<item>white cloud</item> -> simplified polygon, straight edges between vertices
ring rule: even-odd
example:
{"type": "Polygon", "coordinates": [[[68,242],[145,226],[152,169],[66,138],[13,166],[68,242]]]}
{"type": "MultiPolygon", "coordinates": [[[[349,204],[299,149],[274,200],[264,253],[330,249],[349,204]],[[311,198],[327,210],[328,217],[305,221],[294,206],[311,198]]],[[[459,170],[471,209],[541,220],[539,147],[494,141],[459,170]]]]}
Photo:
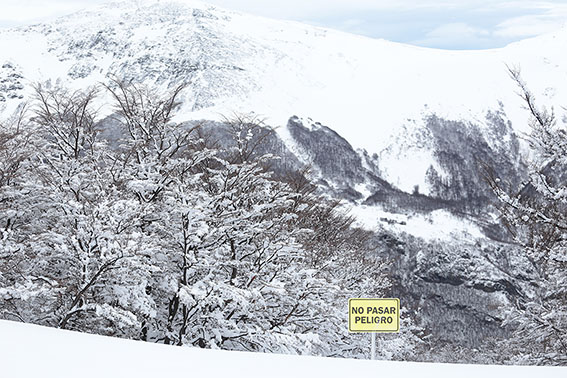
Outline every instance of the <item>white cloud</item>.
{"type": "Polygon", "coordinates": [[[449,23],[439,26],[427,33],[423,39],[415,41],[413,43],[424,46],[446,48],[457,48],[460,46],[465,46],[476,45],[482,47],[490,41],[491,34],[490,31],[485,29],[474,27],[466,23],[459,22],[455,23],[449,23]]]}
{"type": "Polygon", "coordinates": [[[465,38],[472,38],[480,36],[488,36],[490,33],[486,30],[473,27],[465,23],[450,23],[439,26],[427,34],[427,37],[432,38],[447,38],[453,36],[459,36],[465,38]]]}
{"type": "Polygon", "coordinates": [[[556,30],[566,25],[567,17],[567,5],[558,5],[551,7],[547,5],[546,10],[543,14],[534,14],[511,18],[495,26],[494,35],[497,37],[518,39],[535,36],[556,30]]]}

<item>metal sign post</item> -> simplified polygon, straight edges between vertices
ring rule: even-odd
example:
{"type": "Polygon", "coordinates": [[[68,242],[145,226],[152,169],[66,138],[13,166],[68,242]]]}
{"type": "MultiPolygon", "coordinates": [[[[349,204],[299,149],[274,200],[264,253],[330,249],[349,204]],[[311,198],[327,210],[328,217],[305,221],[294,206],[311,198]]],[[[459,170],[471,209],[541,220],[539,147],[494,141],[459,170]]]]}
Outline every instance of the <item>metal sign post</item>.
{"type": "Polygon", "coordinates": [[[371,335],[371,360],[375,360],[376,352],[376,333],[372,332],[371,335]]]}

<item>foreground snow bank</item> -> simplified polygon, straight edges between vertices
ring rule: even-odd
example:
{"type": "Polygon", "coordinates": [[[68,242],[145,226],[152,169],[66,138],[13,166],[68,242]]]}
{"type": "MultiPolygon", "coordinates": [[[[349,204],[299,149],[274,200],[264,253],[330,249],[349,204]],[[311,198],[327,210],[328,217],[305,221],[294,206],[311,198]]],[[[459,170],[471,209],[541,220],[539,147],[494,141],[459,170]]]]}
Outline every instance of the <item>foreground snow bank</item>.
{"type": "Polygon", "coordinates": [[[196,349],[160,345],[72,332],[26,324],[0,320],[0,376],[9,378],[22,377],[121,377],[134,377],[138,378],[178,376],[207,377],[314,377],[341,377],[356,376],[367,377],[382,376],[434,378],[451,377],[547,377],[567,377],[567,368],[481,366],[348,360],[342,359],[292,356],[196,349]]]}

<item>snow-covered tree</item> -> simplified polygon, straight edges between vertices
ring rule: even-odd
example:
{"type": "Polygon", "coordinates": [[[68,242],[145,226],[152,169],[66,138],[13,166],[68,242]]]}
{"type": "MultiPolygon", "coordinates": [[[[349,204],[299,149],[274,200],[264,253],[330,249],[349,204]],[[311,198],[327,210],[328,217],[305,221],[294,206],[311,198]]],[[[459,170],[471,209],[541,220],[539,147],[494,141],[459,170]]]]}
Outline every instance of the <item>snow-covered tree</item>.
{"type": "Polygon", "coordinates": [[[25,107],[23,107],[10,119],[0,123],[0,315],[4,318],[22,321],[26,321],[26,317],[19,305],[20,299],[29,297],[31,292],[41,290],[41,283],[33,282],[28,277],[24,280],[17,279],[25,274],[23,265],[27,259],[26,254],[22,247],[21,242],[26,237],[19,232],[20,227],[26,222],[23,212],[19,210],[17,204],[26,193],[26,163],[31,154],[30,143],[30,132],[24,128],[25,118],[25,107]]]}
{"type": "MultiPolygon", "coordinates": [[[[304,171],[274,174],[272,170],[277,156],[261,153],[263,144],[275,132],[253,117],[239,116],[224,122],[227,132],[222,143],[199,125],[178,124],[173,121],[184,85],[163,93],[140,85],[114,80],[104,87],[114,103],[112,122],[99,120],[93,106],[100,89],[73,92],[60,88],[38,86],[30,117],[21,116],[0,129],[0,155],[8,157],[0,162],[0,316],[7,318],[82,331],[164,343],[226,349],[337,356],[367,357],[368,341],[363,335],[348,334],[345,319],[349,296],[383,296],[390,285],[383,262],[377,256],[372,233],[354,227],[353,218],[343,213],[339,202],[318,194],[304,171]]],[[[402,356],[408,338],[404,336],[386,348],[389,357],[402,356]]]]}
{"type": "Polygon", "coordinates": [[[520,189],[512,188],[493,171],[489,176],[489,182],[501,202],[500,209],[506,224],[519,243],[523,245],[533,270],[538,278],[534,285],[533,294],[527,294],[517,300],[516,307],[510,314],[508,322],[518,327],[514,338],[506,344],[519,356],[513,362],[522,363],[563,364],[567,362],[567,200],[567,132],[564,122],[559,122],[553,111],[537,105],[534,97],[521,77],[518,70],[510,69],[511,76],[518,85],[520,94],[531,116],[531,131],[526,138],[531,149],[529,177],[520,189]]]}
{"type": "Polygon", "coordinates": [[[7,212],[18,216],[12,229],[18,240],[11,250],[11,262],[18,261],[17,270],[8,270],[11,280],[2,290],[2,299],[13,304],[23,320],[64,328],[131,337],[137,321],[133,309],[140,306],[138,291],[141,284],[128,273],[136,269],[135,259],[143,249],[134,228],[137,224],[136,211],[128,198],[122,197],[109,171],[110,164],[105,160],[109,150],[97,136],[96,119],[92,104],[96,96],[96,89],[72,93],[59,88],[45,88],[38,86],[36,90],[37,99],[28,127],[30,146],[24,165],[26,176],[22,179],[21,188],[7,212]],[[135,303],[127,298],[137,297],[135,303]]]}

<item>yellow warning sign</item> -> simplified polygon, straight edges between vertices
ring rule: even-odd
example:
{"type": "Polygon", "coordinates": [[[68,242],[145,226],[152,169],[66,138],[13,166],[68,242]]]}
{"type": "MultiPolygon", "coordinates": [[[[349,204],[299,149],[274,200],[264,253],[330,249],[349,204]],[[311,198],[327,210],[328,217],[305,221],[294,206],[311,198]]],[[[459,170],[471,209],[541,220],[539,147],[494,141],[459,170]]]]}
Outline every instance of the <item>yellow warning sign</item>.
{"type": "Polygon", "coordinates": [[[351,298],[349,301],[349,332],[373,332],[394,333],[399,332],[400,308],[400,301],[396,298],[379,299],[375,298],[351,298]]]}

